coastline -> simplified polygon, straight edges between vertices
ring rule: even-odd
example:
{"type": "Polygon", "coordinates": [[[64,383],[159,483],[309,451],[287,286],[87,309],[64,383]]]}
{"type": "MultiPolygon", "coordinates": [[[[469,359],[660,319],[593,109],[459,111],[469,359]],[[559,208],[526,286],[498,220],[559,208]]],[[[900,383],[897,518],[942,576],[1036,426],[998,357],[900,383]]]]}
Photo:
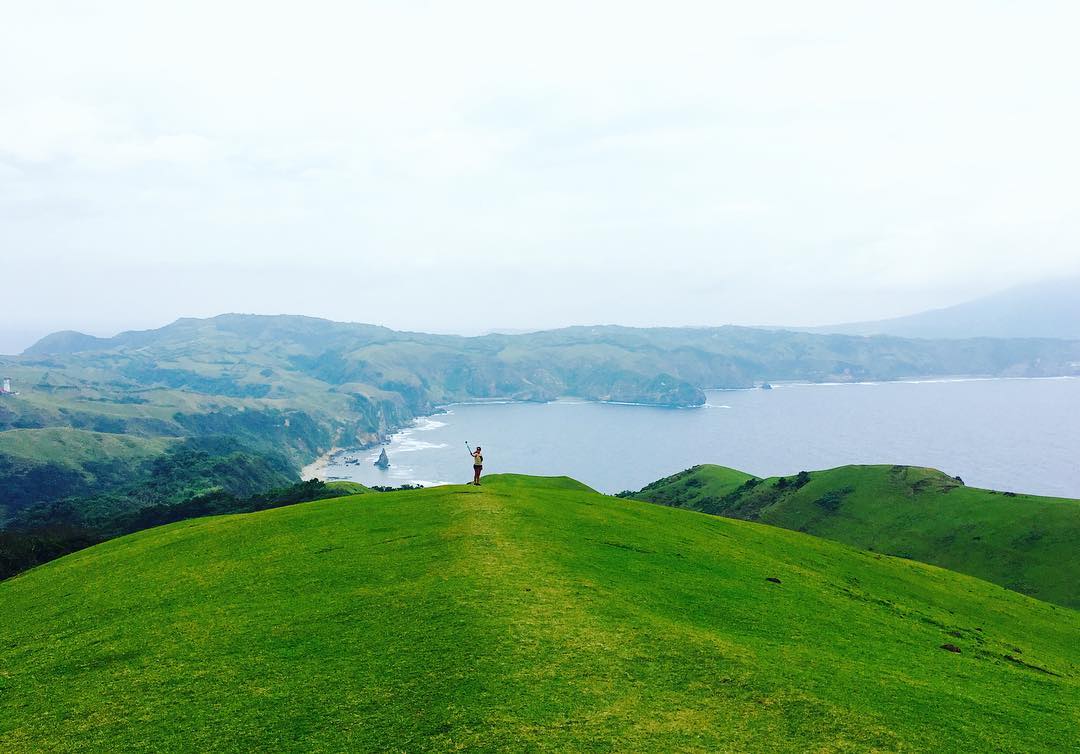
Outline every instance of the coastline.
{"type": "MultiPolygon", "coordinates": [[[[869,386],[885,384],[921,384],[975,382],[981,381],[1068,380],[1080,379],[1080,374],[1030,376],[973,374],[937,375],[933,374],[885,379],[848,380],[840,381],[780,380],[769,381],[773,387],[834,386],[869,386]]],[[[503,398],[490,398],[450,402],[436,405],[434,413],[419,415],[415,419],[431,417],[443,413],[456,406],[550,404],[573,404],[577,403],[673,409],[692,409],[703,408],[708,404],[690,405],[607,400],[568,395],[546,400],[503,398]]],[[[728,392],[761,390],[759,383],[750,386],[727,387],[701,386],[702,391],[728,392]]],[[[406,428],[400,427],[389,431],[388,435],[406,428]]]]}
{"type": "MultiPolygon", "coordinates": [[[[421,421],[450,413],[456,406],[511,405],[592,404],[631,407],[678,409],[730,408],[724,405],[706,403],[694,406],[670,406],[661,404],[598,400],[571,396],[560,396],[551,400],[495,398],[453,402],[435,405],[431,413],[417,415],[401,426],[388,427],[376,442],[350,446],[335,446],[302,468],[300,475],[303,481],[314,479],[326,480],[326,472],[334,457],[341,453],[365,450],[389,442],[392,436],[408,429],[421,421]]],[[[855,380],[839,382],[786,381],[780,380],[771,383],[774,388],[864,386],[895,384],[923,384],[995,381],[1027,381],[1080,380],[1080,375],[1026,376],[966,375],[930,375],[887,380],[855,380]]],[[[702,391],[718,393],[750,391],[758,391],[759,387],[705,387],[702,391]]]]}
{"type": "MultiPolygon", "coordinates": [[[[458,401],[437,405],[438,412],[434,414],[424,415],[424,417],[436,416],[440,413],[446,413],[446,409],[458,406],[499,405],[515,405],[590,404],[632,406],[672,409],[689,409],[702,408],[704,404],[685,405],[661,403],[618,401],[593,398],[583,398],[576,396],[561,396],[548,400],[522,399],[481,399],[469,401],[458,401]]],[[[752,388],[731,388],[735,389],[754,389],[752,388]]],[[[702,390],[708,390],[713,388],[702,388],[702,390]]]]}
{"type": "Polygon", "coordinates": [[[334,455],[340,452],[343,448],[333,447],[332,448],[301,469],[300,474],[301,481],[309,481],[315,479],[321,479],[325,481],[323,477],[328,466],[334,455]]]}

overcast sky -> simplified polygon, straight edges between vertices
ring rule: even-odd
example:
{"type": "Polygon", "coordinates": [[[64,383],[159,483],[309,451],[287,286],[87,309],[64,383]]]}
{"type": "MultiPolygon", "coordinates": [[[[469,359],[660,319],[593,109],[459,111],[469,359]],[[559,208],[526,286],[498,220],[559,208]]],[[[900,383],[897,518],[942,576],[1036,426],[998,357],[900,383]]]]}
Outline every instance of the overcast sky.
{"type": "Polygon", "coordinates": [[[609,322],[629,324],[814,324],[885,317],[946,305],[1018,283],[1080,272],[1080,48],[1075,41],[1080,15],[1074,2],[533,2],[65,2],[0,0],[0,237],[1,353],[45,332],[68,328],[103,334],[225,312],[298,313],[438,332],[609,322]]]}

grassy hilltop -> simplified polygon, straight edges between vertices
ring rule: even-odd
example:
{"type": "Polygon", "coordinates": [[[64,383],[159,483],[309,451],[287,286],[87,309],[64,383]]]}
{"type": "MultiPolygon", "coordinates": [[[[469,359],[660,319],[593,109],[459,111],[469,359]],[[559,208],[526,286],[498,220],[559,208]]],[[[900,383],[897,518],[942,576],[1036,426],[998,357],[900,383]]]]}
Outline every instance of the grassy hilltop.
{"type": "Polygon", "coordinates": [[[927,562],[981,578],[1047,601],[1080,609],[1080,501],[1011,493],[965,487],[961,481],[934,469],[904,466],[858,465],[763,479],[721,466],[701,465],[651,484],[633,496],[639,499],[724,516],[762,522],[831,539],[866,549],[927,562]]]}
{"type": "Polygon", "coordinates": [[[1080,614],[959,574],[786,530],[596,494],[572,480],[502,476],[479,488],[461,486],[340,498],[255,513],[187,521],[112,540],[0,583],[0,751],[53,750],[347,751],[435,749],[625,751],[1055,751],[1080,735],[1080,614]]]}

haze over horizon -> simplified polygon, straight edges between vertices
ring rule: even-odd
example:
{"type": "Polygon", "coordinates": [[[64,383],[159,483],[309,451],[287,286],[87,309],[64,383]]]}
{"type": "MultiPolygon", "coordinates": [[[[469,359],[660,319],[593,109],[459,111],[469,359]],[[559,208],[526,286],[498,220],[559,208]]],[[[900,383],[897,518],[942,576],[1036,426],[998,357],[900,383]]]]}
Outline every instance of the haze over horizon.
{"type": "Polygon", "coordinates": [[[1018,284],[1080,274],[1080,214],[1072,177],[1080,170],[1078,80],[1080,55],[1070,39],[1080,12],[1072,4],[914,3],[892,8],[849,2],[750,8],[701,3],[511,6],[495,3],[308,3],[301,12],[264,4],[198,2],[167,8],[122,1],[95,8],[45,1],[8,9],[0,38],[0,234],[3,310],[0,353],[15,353],[49,332],[68,328],[102,336],[226,312],[293,313],[414,330],[465,333],[603,323],[631,325],[817,325],[881,319],[959,303],[1018,284]]]}

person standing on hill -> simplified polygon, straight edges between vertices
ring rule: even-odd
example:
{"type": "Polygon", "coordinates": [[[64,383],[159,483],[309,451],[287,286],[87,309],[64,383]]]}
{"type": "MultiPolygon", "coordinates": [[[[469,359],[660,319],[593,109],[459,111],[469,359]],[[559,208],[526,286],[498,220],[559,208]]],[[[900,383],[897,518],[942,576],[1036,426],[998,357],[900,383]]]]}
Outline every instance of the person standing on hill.
{"type": "Polygon", "coordinates": [[[470,451],[474,461],[473,466],[474,476],[472,484],[479,486],[480,484],[480,478],[483,466],[483,460],[482,449],[479,445],[474,451],[470,451]]]}

